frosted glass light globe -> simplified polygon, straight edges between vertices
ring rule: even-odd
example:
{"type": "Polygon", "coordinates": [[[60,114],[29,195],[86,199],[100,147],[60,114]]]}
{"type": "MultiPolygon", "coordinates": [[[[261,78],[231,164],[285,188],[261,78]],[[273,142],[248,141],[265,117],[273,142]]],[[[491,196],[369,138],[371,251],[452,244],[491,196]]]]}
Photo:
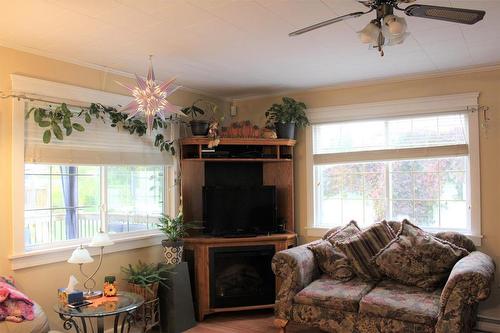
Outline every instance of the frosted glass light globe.
{"type": "Polygon", "coordinates": [[[371,22],[360,31],[358,33],[359,38],[362,43],[369,44],[377,44],[378,38],[380,32],[380,28],[375,24],[371,22]]]}
{"type": "Polygon", "coordinates": [[[406,30],[406,20],[403,18],[398,17],[394,15],[388,15],[384,17],[384,24],[387,28],[391,34],[395,36],[403,34],[406,30]]]}
{"type": "Polygon", "coordinates": [[[81,246],[78,246],[73,252],[71,256],[67,261],[68,263],[75,264],[81,264],[92,263],[94,260],[90,255],[87,249],[86,249],[81,246]]]}

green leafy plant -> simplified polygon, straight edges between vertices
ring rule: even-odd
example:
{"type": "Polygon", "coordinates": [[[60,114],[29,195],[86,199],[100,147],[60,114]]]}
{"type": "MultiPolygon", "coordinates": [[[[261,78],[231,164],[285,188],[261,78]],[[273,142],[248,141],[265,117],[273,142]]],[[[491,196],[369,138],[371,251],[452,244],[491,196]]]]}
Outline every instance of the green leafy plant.
{"type": "Polygon", "coordinates": [[[310,124],[305,112],[307,108],[303,102],[299,102],[294,99],[290,97],[282,97],[282,104],[274,104],[264,113],[267,119],[266,126],[272,126],[276,123],[294,123],[299,128],[306,127],[310,124]]]}
{"type": "Polygon", "coordinates": [[[171,217],[165,214],[162,214],[162,217],[159,218],[159,223],[157,223],[157,228],[164,233],[167,238],[167,240],[172,242],[176,242],[180,240],[184,237],[188,236],[187,230],[191,225],[184,223],[183,214],[179,213],[176,217],[171,217]]]}
{"type": "Polygon", "coordinates": [[[190,106],[181,109],[181,113],[182,112],[188,116],[190,116],[192,120],[195,120],[198,116],[202,116],[206,114],[206,110],[204,110],[201,106],[197,106],[197,105],[203,105],[211,111],[212,115],[216,113],[218,108],[217,105],[209,101],[202,99],[198,99],[190,106]]]}
{"type": "Polygon", "coordinates": [[[125,279],[130,283],[146,288],[149,288],[150,285],[157,282],[166,287],[167,287],[166,282],[169,278],[164,274],[171,270],[171,267],[167,266],[158,266],[154,264],[149,264],[142,262],[140,259],[137,264],[133,265],[129,263],[127,267],[121,267],[121,271],[126,275],[125,279]]]}
{"type": "MultiPolygon", "coordinates": [[[[144,136],[147,132],[147,126],[144,120],[136,117],[129,119],[127,114],[119,111],[115,108],[96,103],[92,103],[88,108],[80,108],[80,111],[74,111],[70,110],[67,104],[63,103],[52,108],[33,107],[24,115],[28,120],[32,114],[35,122],[42,128],[47,128],[43,134],[43,142],[49,144],[54,136],[57,140],[63,140],[65,136],[70,136],[74,130],[82,132],[86,129],[77,119],[89,125],[94,120],[98,120],[105,123],[109,121],[110,127],[119,127],[128,131],[130,135],[144,136]]],[[[167,151],[175,156],[175,151],[174,142],[165,139],[163,135],[158,133],[155,137],[154,146],[157,147],[162,151],[167,151]]],[[[169,119],[163,120],[157,116],[155,116],[152,127],[154,129],[167,128],[168,124],[178,120],[171,117],[169,119]]]]}

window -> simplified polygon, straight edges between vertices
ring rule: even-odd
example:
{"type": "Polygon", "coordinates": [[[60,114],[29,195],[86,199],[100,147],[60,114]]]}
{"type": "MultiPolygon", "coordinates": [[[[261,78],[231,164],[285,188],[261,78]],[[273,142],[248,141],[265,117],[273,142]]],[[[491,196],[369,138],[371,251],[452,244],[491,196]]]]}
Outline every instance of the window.
{"type": "MultiPolygon", "coordinates": [[[[78,105],[87,105],[92,102],[107,105],[127,105],[131,97],[11,74],[11,90],[31,93],[35,96],[34,100],[12,99],[12,249],[9,257],[13,270],[66,260],[77,245],[88,243],[91,236],[102,227],[111,233],[115,244],[107,248],[107,252],[129,250],[158,244],[163,235],[154,227],[159,214],[163,212],[174,216],[178,211],[177,189],[175,183],[177,165],[170,154],[159,151],[154,145],[155,134],[160,133],[171,140],[178,138],[178,128],[175,124],[141,137],[130,135],[127,130],[109,128],[109,122],[94,121],[85,125],[85,132],[75,131],[63,140],[54,139],[47,145],[42,139],[45,129],[24,117],[32,107],[51,108],[63,101],[71,101],[78,105]],[[44,100],[54,100],[54,104],[38,101],[38,97],[44,100]]],[[[69,106],[71,111],[79,112],[81,108],[69,106]]]]}
{"type": "Polygon", "coordinates": [[[26,249],[32,249],[67,240],[92,237],[101,227],[112,233],[117,233],[155,229],[157,219],[164,210],[164,166],[74,166],[39,164],[25,164],[25,216],[24,233],[26,249]]]}
{"type": "Polygon", "coordinates": [[[471,164],[479,161],[472,161],[469,151],[469,115],[465,112],[419,115],[381,119],[336,122],[313,125],[312,132],[312,160],[314,227],[325,228],[344,224],[351,220],[356,220],[362,227],[384,219],[402,220],[406,218],[424,228],[431,230],[456,230],[469,234],[473,228],[471,218],[472,193],[471,180],[471,164]]]}

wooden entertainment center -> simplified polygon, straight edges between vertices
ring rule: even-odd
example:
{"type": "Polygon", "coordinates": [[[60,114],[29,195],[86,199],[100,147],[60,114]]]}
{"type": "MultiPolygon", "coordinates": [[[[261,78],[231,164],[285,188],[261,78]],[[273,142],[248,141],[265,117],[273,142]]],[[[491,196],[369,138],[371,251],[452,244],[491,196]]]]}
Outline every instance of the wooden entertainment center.
{"type": "MultiPolygon", "coordinates": [[[[261,185],[276,187],[277,205],[277,214],[282,222],[283,230],[279,233],[252,237],[234,238],[215,237],[207,235],[193,235],[185,239],[185,258],[190,266],[192,283],[194,288],[194,295],[198,320],[202,321],[205,315],[218,312],[270,308],[274,306],[273,300],[263,304],[237,306],[239,305],[220,306],[214,299],[215,288],[212,284],[215,267],[212,261],[216,252],[239,251],[243,253],[247,249],[271,249],[273,253],[295,246],[297,241],[294,226],[293,149],[296,140],[279,139],[221,138],[215,152],[207,150],[209,142],[208,138],[193,137],[180,140],[181,152],[181,167],[182,177],[181,190],[184,218],[187,223],[201,221],[203,217],[203,187],[205,183],[206,167],[213,162],[231,169],[232,165],[237,166],[246,165],[261,166],[261,185]]],[[[246,254],[246,258],[252,261],[252,256],[246,254]]],[[[270,265],[264,268],[270,272],[270,265]]],[[[272,297],[274,299],[275,286],[272,297]]],[[[277,283],[272,276],[275,285],[277,283]]]]}

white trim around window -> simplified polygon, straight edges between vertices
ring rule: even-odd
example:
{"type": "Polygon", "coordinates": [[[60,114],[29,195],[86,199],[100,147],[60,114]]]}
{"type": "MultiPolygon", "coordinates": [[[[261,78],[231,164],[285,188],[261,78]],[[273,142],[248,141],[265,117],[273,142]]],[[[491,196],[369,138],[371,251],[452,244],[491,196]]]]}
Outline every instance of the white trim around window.
{"type": "MultiPolygon", "coordinates": [[[[376,119],[433,114],[452,112],[468,112],[468,129],[469,139],[468,146],[454,147],[461,153],[467,152],[470,160],[470,216],[471,222],[469,236],[476,245],[481,245],[480,179],[479,130],[480,130],[478,112],[474,112],[478,106],[479,92],[429,97],[405,99],[392,101],[317,108],[308,110],[308,116],[312,124],[330,123],[360,120],[376,119]]],[[[314,210],[314,165],[326,163],[325,158],[330,162],[332,158],[340,158],[342,154],[322,154],[325,156],[314,156],[313,149],[313,128],[309,126],[306,130],[306,138],[307,216],[306,235],[312,237],[321,237],[329,228],[315,227],[314,222],[315,217],[314,210]]],[[[380,155],[378,151],[368,151],[361,153],[365,160],[377,160],[380,155]]],[[[432,153],[433,149],[438,156],[440,148],[424,148],[427,152],[432,153]]],[[[405,152],[419,154],[419,148],[415,148],[414,152],[410,149],[405,152]]]]}
{"type": "MultiPolygon", "coordinates": [[[[9,258],[13,270],[63,261],[67,260],[76,246],[80,244],[86,244],[91,240],[83,239],[68,241],[47,249],[26,252],[24,244],[24,166],[25,162],[24,145],[24,120],[25,100],[12,99],[12,213],[12,240],[13,244],[9,258]]],[[[39,97],[49,98],[55,101],[74,101],[83,105],[93,102],[102,103],[106,105],[124,105],[129,102],[131,97],[90,89],[12,74],[11,78],[13,91],[39,97]]],[[[163,237],[161,233],[156,230],[132,232],[112,235],[115,245],[105,248],[105,252],[108,253],[158,245],[163,237]]],[[[165,213],[173,215],[178,211],[177,189],[174,183],[177,172],[176,168],[177,164],[174,161],[173,165],[165,167],[164,206],[165,213]]],[[[176,128],[169,134],[173,136],[179,131],[176,128]]],[[[90,249],[92,255],[97,254],[90,249]]]]}

